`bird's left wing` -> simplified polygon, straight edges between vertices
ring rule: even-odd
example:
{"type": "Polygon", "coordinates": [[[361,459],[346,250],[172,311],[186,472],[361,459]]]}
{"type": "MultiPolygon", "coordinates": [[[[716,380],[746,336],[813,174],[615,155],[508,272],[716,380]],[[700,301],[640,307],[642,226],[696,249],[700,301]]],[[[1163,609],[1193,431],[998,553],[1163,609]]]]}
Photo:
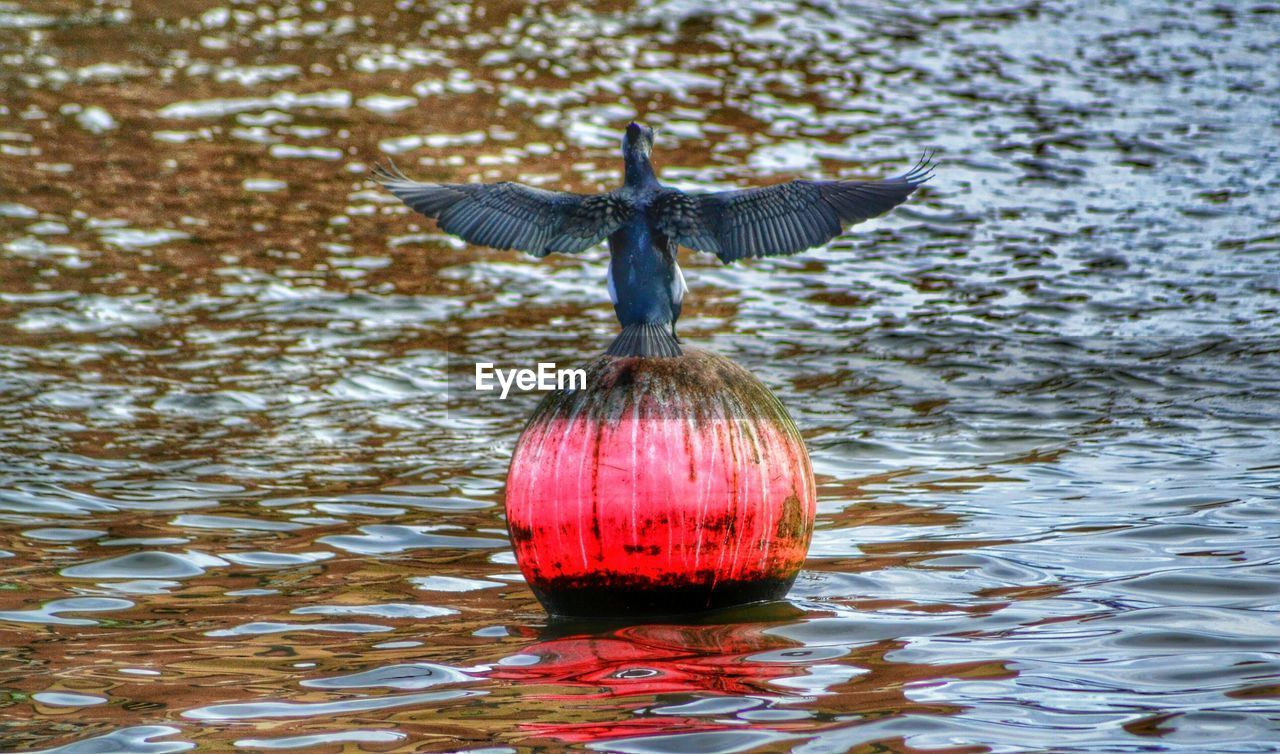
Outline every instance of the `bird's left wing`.
{"type": "Polygon", "coordinates": [[[541,258],[552,252],[575,253],[583,251],[602,241],[623,223],[631,209],[625,198],[615,193],[588,195],[543,190],[511,182],[491,184],[427,184],[410,180],[397,170],[379,167],[375,172],[376,179],[411,208],[428,217],[436,219],[441,230],[474,244],[500,249],[517,249],[541,258]]]}
{"type": "Polygon", "coordinates": [[[880,215],[900,204],[931,176],[929,163],[922,159],[912,170],[900,176],[880,181],[814,181],[800,180],[760,188],[701,194],[665,189],[655,201],[653,211],[659,230],[681,245],[697,250],[713,253],[726,263],[743,258],[793,254],[825,243],[841,233],[845,227],[880,215]]]}

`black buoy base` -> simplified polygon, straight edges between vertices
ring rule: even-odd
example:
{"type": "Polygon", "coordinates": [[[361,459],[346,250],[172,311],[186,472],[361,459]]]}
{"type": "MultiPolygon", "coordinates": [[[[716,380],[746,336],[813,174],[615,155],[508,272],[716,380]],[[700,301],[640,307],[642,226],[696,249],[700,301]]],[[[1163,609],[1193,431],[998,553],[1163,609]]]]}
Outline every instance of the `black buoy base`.
{"type": "Polygon", "coordinates": [[[790,589],[795,578],[693,583],[657,583],[603,576],[589,579],[558,579],[542,584],[530,584],[533,593],[553,618],[625,619],[648,619],[670,616],[681,616],[782,599],[790,589]]]}

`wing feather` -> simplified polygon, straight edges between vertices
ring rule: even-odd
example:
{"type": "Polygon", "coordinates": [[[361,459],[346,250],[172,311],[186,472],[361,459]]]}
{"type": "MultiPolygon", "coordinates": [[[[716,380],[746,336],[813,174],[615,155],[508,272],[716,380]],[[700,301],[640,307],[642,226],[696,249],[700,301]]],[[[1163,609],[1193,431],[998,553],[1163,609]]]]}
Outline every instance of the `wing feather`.
{"type": "Polygon", "coordinates": [[[681,245],[716,254],[727,263],[743,258],[793,254],[828,242],[849,226],[883,214],[903,202],[922,184],[933,176],[930,158],[922,158],[911,170],[900,176],[878,181],[796,181],[760,188],[700,194],[664,189],[655,202],[654,216],[660,230],[681,245]]]}
{"type": "Polygon", "coordinates": [[[427,184],[410,180],[396,169],[378,166],[374,177],[412,209],[436,220],[441,230],[473,244],[500,249],[517,249],[539,257],[555,252],[578,253],[598,244],[619,227],[632,210],[630,202],[617,192],[595,195],[549,191],[510,182],[491,184],[427,184]]]}

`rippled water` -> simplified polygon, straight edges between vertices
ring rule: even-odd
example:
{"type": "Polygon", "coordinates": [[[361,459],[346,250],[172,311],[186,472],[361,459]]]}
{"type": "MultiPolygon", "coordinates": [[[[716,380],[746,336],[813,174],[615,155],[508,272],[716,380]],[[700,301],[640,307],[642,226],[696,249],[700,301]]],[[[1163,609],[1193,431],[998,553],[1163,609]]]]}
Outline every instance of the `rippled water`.
{"type": "Polygon", "coordinates": [[[1265,3],[753,3],[727,13],[702,0],[603,5],[415,2],[5,1],[0,3],[0,713],[0,747],[7,751],[357,750],[846,751],[1280,751],[1280,308],[1280,9],[1265,3]],[[661,177],[684,188],[752,185],[799,175],[886,175],[937,148],[939,176],[907,206],[809,255],[726,267],[690,256],[684,335],[753,368],[780,396],[806,434],[820,480],[819,523],[809,563],[787,602],[717,617],[706,625],[548,625],[511,560],[500,510],[507,459],[536,393],[501,401],[465,387],[474,360],[580,362],[604,348],[615,329],[603,282],[605,251],[543,261],[465,247],[439,235],[367,180],[372,163],[390,158],[420,180],[506,180],[590,190],[619,180],[618,129],[634,116],[658,127],[661,177]]]}

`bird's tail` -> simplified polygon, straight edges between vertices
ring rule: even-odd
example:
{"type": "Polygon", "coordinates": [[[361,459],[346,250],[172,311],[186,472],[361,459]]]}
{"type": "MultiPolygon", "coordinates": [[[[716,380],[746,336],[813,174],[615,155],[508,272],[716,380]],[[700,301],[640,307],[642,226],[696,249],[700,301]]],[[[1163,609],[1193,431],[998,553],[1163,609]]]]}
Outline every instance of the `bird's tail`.
{"type": "Polygon", "coordinates": [[[683,353],[669,323],[641,323],[625,325],[620,335],[614,340],[605,354],[617,357],[678,357],[683,353]]]}

